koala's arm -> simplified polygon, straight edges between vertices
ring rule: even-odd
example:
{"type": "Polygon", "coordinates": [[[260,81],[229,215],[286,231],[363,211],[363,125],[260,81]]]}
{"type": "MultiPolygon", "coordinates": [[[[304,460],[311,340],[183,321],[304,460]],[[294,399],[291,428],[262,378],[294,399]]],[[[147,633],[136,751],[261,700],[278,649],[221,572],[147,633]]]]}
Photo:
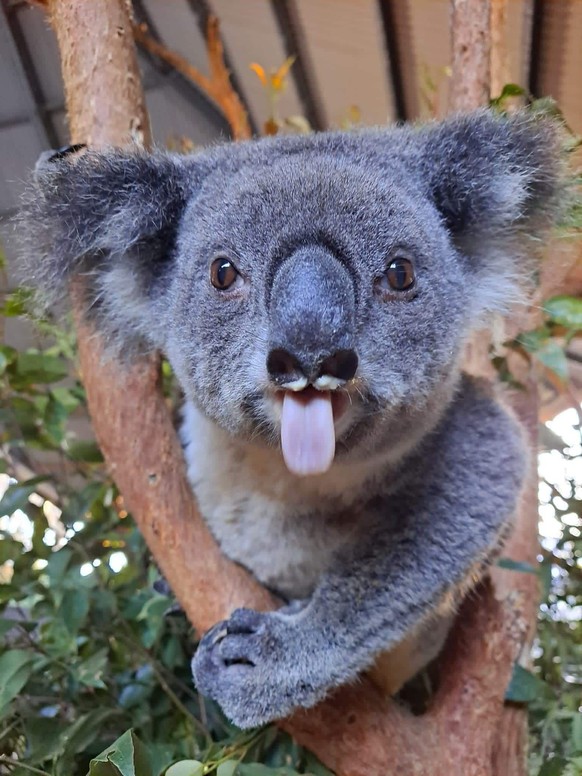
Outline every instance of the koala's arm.
{"type": "Polygon", "coordinates": [[[498,552],[508,529],[525,469],[524,445],[517,425],[494,400],[467,381],[463,391],[441,423],[441,431],[426,445],[413,465],[414,469],[404,494],[379,507],[376,528],[323,578],[307,605],[297,613],[277,612],[264,614],[248,610],[237,610],[228,621],[218,624],[203,639],[192,664],[198,689],[218,701],[229,718],[242,727],[254,726],[287,715],[296,707],[311,707],[331,689],[349,681],[371,665],[378,654],[394,646],[432,616],[450,611],[498,552]]]}

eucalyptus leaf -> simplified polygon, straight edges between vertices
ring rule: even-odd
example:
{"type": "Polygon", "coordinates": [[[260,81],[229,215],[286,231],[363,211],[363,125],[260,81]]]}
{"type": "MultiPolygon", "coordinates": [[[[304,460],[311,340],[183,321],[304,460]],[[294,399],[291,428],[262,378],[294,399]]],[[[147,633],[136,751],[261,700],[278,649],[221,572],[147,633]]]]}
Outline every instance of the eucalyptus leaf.
{"type": "Polygon", "coordinates": [[[46,476],[38,476],[28,480],[10,485],[0,501],[0,516],[5,515],[9,515],[19,509],[23,509],[27,506],[29,497],[37,491],[37,487],[39,483],[45,482],[50,478],[46,476]]]}
{"type": "Polygon", "coordinates": [[[68,375],[68,370],[63,360],[55,356],[48,355],[45,353],[26,352],[17,354],[15,375],[20,381],[24,380],[31,383],[50,383],[59,381],[68,375]]]}
{"type": "Polygon", "coordinates": [[[574,751],[578,753],[582,754],[582,711],[575,712],[572,722],[572,743],[574,751]]]}
{"type": "Polygon", "coordinates": [[[203,776],[204,772],[204,764],[197,760],[182,760],[170,766],[165,772],[165,776],[203,776]]]}
{"type": "Polygon", "coordinates": [[[105,722],[113,717],[117,712],[112,709],[106,708],[104,709],[95,709],[81,716],[67,729],[65,737],[65,744],[63,750],[63,755],[59,762],[59,766],[62,772],[62,776],[70,776],[66,773],[67,765],[75,756],[78,752],[82,752],[94,742],[101,734],[101,727],[105,722]]]}
{"type": "Polygon", "coordinates": [[[0,709],[4,709],[18,694],[25,685],[33,672],[36,655],[32,651],[28,650],[13,649],[7,651],[0,655],[0,709]]]}
{"type": "Polygon", "coordinates": [[[545,686],[543,682],[531,672],[516,663],[514,666],[513,673],[508,687],[505,694],[505,700],[516,703],[529,703],[535,700],[545,692],[545,686]]]}
{"type": "Polygon", "coordinates": [[[128,730],[110,746],[99,755],[91,761],[88,776],[154,776],[150,767],[147,749],[135,734],[133,730],[128,730]],[[111,770],[111,766],[115,766],[116,770],[111,770]],[[104,764],[110,767],[104,769],[104,764]]]}
{"type": "Polygon", "coordinates": [[[260,763],[247,763],[239,765],[237,772],[238,776],[298,776],[298,772],[293,768],[286,766],[281,766],[272,768],[260,763]]]}
{"type": "Polygon", "coordinates": [[[106,686],[103,681],[102,677],[105,670],[109,654],[109,650],[105,647],[96,651],[88,658],[80,663],[75,669],[75,675],[78,681],[86,687],[105,688],[106,686]]]}
{"type": "Polygon", "coordinates": [[[220,763],[216,770],[216,776],[235,776],[237,769],[238,764],[239,764],[237,760],[227,760],[221,763],[220,763]]]}
{"type": "Polygon", "coordinates": [[[553,757],[544,763],[538,773],[538,776],[563,776],[567,765],[567,761],[561,757],[553,757]]]}
{"type": "Polygon", "coordinates": [[[562,295],[549,298],[544,304],[544,310],[549,317],[556,323],[571,329],[582,329],[582,299],[577,297],[562,295]]]}
{"type": "Polygon", "coordinates": [[[555,340],[549,340],[537,349],[534,353],[535,357],[546,367],[559,377],[562,382],[566,382],[569,376],[567,359],[564,348],[555,340]]]}
{"type": "Polygon", "coordinates": [[[538,573],[538,568],[529,563],[521,561],[517,561],[510,558],[500,558],[497,562],[498,567],[509,570],[537,575],[538,573]]]}
{"type": "Polygon", "coordinates": [[[62,618],[70,633],[75,635],[87,618],[89,610],[89,596],[88,591],[80,588],[65,591],[57,614],[62,618]]]}
{"type": "Polygon", "coordinates": [[[54,758],[62,752],[65,742],[64,735],[69,726],[64,720],[56,718],[45,718],[36,716],[26,719],[24,726],[28,742],[28,752],[27,761],[33,764],[54,758]]]}
{"type": "Polygon", "coordinates": [[[99,448],[95,442],[78,440],[74,442],[69,443],[67,450],[68,455],[72,460],[95,464],[103,462],[103,457],[99,448]]]}

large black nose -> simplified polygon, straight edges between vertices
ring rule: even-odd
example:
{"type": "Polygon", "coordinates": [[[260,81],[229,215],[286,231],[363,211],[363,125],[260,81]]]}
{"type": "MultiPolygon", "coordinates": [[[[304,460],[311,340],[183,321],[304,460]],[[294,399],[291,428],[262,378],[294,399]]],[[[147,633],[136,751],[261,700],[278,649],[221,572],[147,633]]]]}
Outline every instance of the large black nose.
{"type": "Polygon", "coordinates": [[[328,249],[318,245],[302,247],[281,263],[275,272],[269,296],[270,339],[266,365],[271,379],[279,385],[303,379],[312,382],[325,375],[344,381],[350,380],[356,373],[358,362],[355,344],[355,319],[356,309],[354,281],[346,267],[328,249]]]}
{"type": "Polygon", "coordinates": [[[322,359],[317,364],[301,363],[297,357],[283,348],[274,348],[269,353],[267,359],[267,368],[270,376],[277,384],[281,385],[299,380],[304,377],[311,383],[323,376],[330,376],[342,381],[349,381],[355,376],[358,365],[358,356],[354,349],[342,349],[322,359]]]}

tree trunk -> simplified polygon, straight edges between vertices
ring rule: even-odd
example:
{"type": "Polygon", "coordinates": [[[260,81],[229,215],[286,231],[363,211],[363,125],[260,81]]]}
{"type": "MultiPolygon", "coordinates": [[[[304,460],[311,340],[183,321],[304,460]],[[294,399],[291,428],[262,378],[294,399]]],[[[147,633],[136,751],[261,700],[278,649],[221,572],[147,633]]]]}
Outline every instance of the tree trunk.
{"type": "MultiPolygon", "coordinates": [[[[413,775],[516,776],[523,773],[524,714],[504,708],[503,699],[514,661],[527,649],[535,616],[535,584],[528,574],[512,574],[509,581],[498,576],[464,607],[442,658],[442,683],[431,710],[417,718],[381,694],[369,678],[341,690],[314,709],[296,714],[280,725],[316,753],[325,764],[342,776],[384,776],[388,773],[413,775]]],[[[156,560],[195,628],[201,632],[239,606],[263,609],[275,606],[272,598],[250,576],[220,553],[198,512],[187,481],[181,450],[159,386],[157,359],[145,360],[128,370],[103,362],[100,342],[77,315],[80,363],[95,432],[111,471],[156,560]]],[[[88,142],[94,147],[151,141],[127,8],[125,0],[91,0],[91,4],[68,0],[49,0],[50,17],[59,42],[72,142],[88,142]]],[[[489,89],[489,9],[485,0],[453,0],[453,107],[467,109],[485,103],[489,89]]],[[[532,474],[509,555],[520,560],[535,560],[535,479],[532,474]]],[[[522,414],[530,419],[532,434],[535,427],[535,405],[526,399],[522,414]]]]}
{"type": "Polygon", "coordinates": [[[491,0],[451,0],[451,49],[452,69],[451,88],[449,96],[449,111],[467,111],[486,105],[490,97],[491,59],[491,0]]]}

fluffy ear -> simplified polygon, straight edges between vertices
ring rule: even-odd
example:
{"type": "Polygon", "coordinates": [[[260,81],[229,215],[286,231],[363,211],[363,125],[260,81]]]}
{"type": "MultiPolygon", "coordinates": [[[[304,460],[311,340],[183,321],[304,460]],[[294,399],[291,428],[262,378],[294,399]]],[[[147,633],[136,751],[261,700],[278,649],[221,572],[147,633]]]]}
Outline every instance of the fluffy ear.
{"type": "Polygon", "coordinates": [[[42,300],[49,304],[57,303],[67,295],[68,280],[75,275],[86,276],[86,313],[104,334],[107,344],[119,351],[135,348],[136,344],[157,344],[155,304],[167,288],[168,270],[173,262],[176,231],[186,203],[199,184],[202,172],[192,159],[160,153],[110,151],[101,153],[87,152],[77,156],[47,153],[40,159],[18,218],[22,259],[26,279],[38,288],[42,300]]]}
{"type": "Polygon", "coordinates": [[[528,260],[559,215],[563,198],[563,162],[561,158],[561,132],[556,122],[523,112],[507,117],[488,111],[481,111],[422,128],[415,133],[419,151],[418,162],[423,183],[461,253],[466,257],[469,270],[474,273],[478,312],[502,310],[519,295],[519,290],[532,274],[532,264],[528,260]]]}

